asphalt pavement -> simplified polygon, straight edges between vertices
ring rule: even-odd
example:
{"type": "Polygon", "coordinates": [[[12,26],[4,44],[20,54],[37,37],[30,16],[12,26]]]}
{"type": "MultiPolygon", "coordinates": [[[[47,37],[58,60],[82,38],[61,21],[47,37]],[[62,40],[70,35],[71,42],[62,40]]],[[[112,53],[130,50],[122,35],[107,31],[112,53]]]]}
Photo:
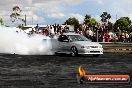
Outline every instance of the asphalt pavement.
{"type": "Polygon", "coordinates": [[[87,83],[85,84],[81,84],[77,83],[77,79],[76,76],[78,73],[78,67],[81,65],[85,70],[87,75],[88,74],[119,74],[130,75],[131,80],[132,78],[132,54],[118,53],[104,53],[104,54],[98,57],[86,56],[70,57],[72,56],[64,54],[62,55],[25,55],[5,54],[0,54],[0,88],[132,88],[132,80],[128,83],[118,84],[120,83],[101,83],[97,84],[93,83],[91,84],[87,83]]]}

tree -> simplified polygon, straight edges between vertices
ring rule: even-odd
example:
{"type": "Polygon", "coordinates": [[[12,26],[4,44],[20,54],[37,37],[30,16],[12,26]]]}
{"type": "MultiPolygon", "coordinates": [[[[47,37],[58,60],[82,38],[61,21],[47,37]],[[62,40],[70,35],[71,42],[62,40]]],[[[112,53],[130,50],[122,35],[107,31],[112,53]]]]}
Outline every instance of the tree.
{"type": "Polygon", "coordinates": [[[70,25],[74,25],[75,30],[76,30],[81,27],[80,26],[78,19],[77,20],[74,16],[73,18],[70,18],[66,20],[65,24],[70,25]]]}
{"type": "Polygon", "coordinates": [[[10,16],[12,20],[12,22],[19,21],[19,20],[25,23],[26,26],[26,19],[24,19],[20,17],[21,15],[20,14],[22,10],[21,10],[19,6],[15,6],[12,8],[13,12],[10,16]]]}
{"type": "Polygon", "coordinates": [[[108,30],[112,30],[113,28],[113,23],[109,22],[108,23],[108,30]]]}
{"type": "Polygon", "coordinates": [[[107,24],[108,23],[110,18],[111,18],[111,15],[106,12],[103,12],[101,16],[99,17],[101,17],[101,21],[105,24],[107,24]]]}
{"type": "Polygon", "coordinates": [[[85,18],[84,19],[84,23],[86,23],[89,27],[93,27],[97,24],[99,23],[93,18],[89,15],[86,14],[85,18]]]}
{"type": "Polygon", "coordinates": [[[131,19],[130,21],[129,17],[122,17],[116,21],[114,25],[115,29],[118,29],[119,26],[119,29],[123,31],[123,30],[128,31],[129,31],[131,24],[131,19]]]}
{"type": "Polygon", "coordinates": [[[0,18],[0,25],[4,25],[4,22],[2,18],[0,18]]]}
{"type": "Polygon", "coordinates": [[[132,25],[130,25],[129,30],[131,33],[132,31],[132,25]]]}

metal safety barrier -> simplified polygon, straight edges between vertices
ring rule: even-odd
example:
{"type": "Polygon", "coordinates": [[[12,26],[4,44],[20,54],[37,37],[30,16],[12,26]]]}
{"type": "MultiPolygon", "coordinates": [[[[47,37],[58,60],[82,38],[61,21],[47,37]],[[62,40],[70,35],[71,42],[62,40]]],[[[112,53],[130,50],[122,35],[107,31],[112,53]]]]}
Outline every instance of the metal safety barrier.
{"type": "Polygon", "coordinates": [[[132,53],[132,43],[128,43],[116,42],[98,42],[103,46],[104,52],[121,52],[124,53],[122,52],[127,53],[132,53]]]}

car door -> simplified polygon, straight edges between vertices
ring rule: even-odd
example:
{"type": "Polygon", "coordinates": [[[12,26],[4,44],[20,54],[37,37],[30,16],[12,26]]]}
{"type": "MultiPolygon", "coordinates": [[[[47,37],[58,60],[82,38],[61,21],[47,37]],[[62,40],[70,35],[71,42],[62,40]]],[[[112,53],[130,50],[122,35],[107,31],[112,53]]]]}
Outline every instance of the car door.
{"type": "Polygon", "coordinates": [[[65,35],[60,35],[58,40],[59,42],[59,51],[62,52],[67,53],[69,51],[70,45],[69,46],[70,43],[68,37],[65,35]]]}

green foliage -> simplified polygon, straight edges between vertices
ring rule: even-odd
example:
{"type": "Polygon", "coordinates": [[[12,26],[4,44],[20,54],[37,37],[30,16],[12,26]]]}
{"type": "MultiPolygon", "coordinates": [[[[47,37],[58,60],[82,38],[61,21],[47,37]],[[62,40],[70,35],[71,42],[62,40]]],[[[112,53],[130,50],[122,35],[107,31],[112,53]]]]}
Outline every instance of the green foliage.
{"type": "Polygon", "coordinates": [[[26,21],[22,18],[20,18],[21,14],[20,14],[22,10],[21,10],[19,6],[15,6],[11,9],[13,10],[13,14],[12,12],[10,16],[12,20],[12,22],[14,22],[19,20],[23,22],[24,22],[26,21]]]}
{"type": "Polygon", "coordinates": [[[115,28],[117,29],[119,26],[119,29],[127,31],[129,31],[131,24],[131,20],[127,17],[122,17],[116,21],[114,25],[115,28]]]}
{"type": "Polygon", "coordinates": [[[84,19],[84,21],[89,27],[93,27],[97,24],[99,23],[93,18],[89,15],[86,15],[84,19]]]}
{"type": "Polygon", "coordinates": [[[70,18],[66,20],[65,24],[72,25],[74,25],[75,30],[81,27],[80,26],[78,19],[77,19],[73,17],[74,18],[70,18]]]}
{"type": "MultiPolygon", "coordinates": [[[[111,17],[111,15],[106,12],[102,12],[104,13],[100,16],[101,18],[101,20],[105,25],[108,30],[111,30],[120,28],[122,30],[128,31],[132,31],[132,30],[131,19],[130,21],[129,17],[122,17],[119,19],[114,23],[112,23],[109,21],[111,17]]],[[[84,23],[88,25],[88,26],[92,28],[93,27],[99,23],[93,18],[89,15],[86,14],[85,18],[84,19],[84,23]]],[[[78,19],[74,18],[70,18],[68,19],[67,19],[65,23],[69,25],[74,25],[75,29],[75,30],[81,27],[79,23],[78,19]]]]}
{"type": "Polygon", "coordinates": [[[101,16],[99,17],[101,17],[101,21],[104,23],[108,23],[108,22],[111,17],[111,15],[106,12],[103,12],[101,16]]]}
{"type": "Polygon", "coordinates": [[[129,28],[129,31],[132,32],[132,24],[129,28]]]}
{"type": "Polygon", "coordinates": [[[4,25],[4,22],[2,18],[0,18],[0,25],[4,25]]]}
{"type": "Polygon", "coordinates": [[[84,22],[87,23],[89,23],[91,18],[91,16],[86,14],[85,19],[84,17],[84,22]]]}
{"type": "Polygon", "coordinates": [[[16,12],[17,12],[17,13],[22,11],[19,6],[15,6],[11,9],[16,12]]]}
{"type": "Polygon", "coordinates": [[[113,23],[109,22],[108,23],[108,30],[113,30],[113,23]]]}

